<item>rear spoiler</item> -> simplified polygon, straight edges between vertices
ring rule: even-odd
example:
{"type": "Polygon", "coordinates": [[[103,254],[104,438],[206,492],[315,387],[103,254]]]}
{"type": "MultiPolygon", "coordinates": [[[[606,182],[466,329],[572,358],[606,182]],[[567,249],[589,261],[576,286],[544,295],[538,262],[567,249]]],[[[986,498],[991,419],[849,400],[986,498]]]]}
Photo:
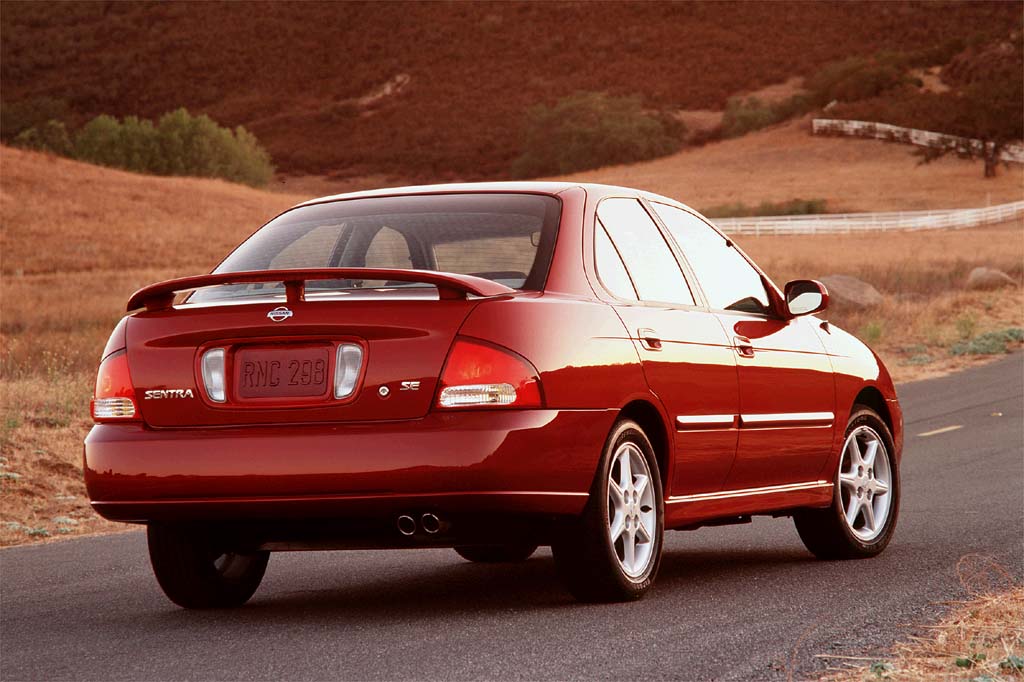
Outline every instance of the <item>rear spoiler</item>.
{"type": "Polygon", "coordinates": [[[284,282],[287,300],[290,304],[304,300],[306,281],[327,279],[380,280],[423,283],[436,286],[442,300],[465,299],[469,294],[486,297],[509,294],[516,290],[496,282],[475,276],[442,272],[407,269],[359,268],[319,268],[315,269],[289,269],[250,271],[210,274],[169,280],[147,286],[135,292],[127,302],[128,312],[144,307],[151,312],[171,308],[177,293],[211,286],[267,282],[284,282]]]}

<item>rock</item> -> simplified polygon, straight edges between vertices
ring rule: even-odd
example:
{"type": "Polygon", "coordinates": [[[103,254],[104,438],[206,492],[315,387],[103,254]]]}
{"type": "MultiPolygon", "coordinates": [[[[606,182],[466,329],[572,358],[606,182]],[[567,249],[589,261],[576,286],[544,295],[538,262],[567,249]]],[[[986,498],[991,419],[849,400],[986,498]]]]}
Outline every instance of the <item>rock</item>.
{"type": "Polygon", "coordinates": [[[879,305],[884,301],[881,293],[871,285],[854,277],[846,275],[829,275],[818,279],[826,286],[832,303],[841,305],[856,309],[862,309],[871,308],[879,305]]]}
{"type": "Polygon", "coordinates": [[[975,267],[969,274],[965,283],[966,290],[988,290],[1000,288],[1008,286],[1017,286],[1015,280],[1005,273],[998,269],[985,267],[975,267]]]}

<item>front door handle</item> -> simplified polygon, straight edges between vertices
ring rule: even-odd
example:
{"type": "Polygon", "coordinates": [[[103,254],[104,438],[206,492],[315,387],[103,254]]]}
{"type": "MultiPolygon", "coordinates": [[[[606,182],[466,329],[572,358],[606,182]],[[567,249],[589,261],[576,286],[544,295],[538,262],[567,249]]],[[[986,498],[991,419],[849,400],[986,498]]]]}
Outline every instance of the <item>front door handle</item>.
{"type": "Polygon", "coordinates": [[[736,335],[734,338],[735,350],[741,357],[748,358],[753,358],[755,354],[753,345],[750,339],[741,335],[736,335]]]}
{"type": "Polygon", "coordinates": [[[659,351],[662,349],[662,341],[659,335],[654,329],[646,328],[640,328],[638,331],[638,337],[641,344],[646,350],[659,351]]]}

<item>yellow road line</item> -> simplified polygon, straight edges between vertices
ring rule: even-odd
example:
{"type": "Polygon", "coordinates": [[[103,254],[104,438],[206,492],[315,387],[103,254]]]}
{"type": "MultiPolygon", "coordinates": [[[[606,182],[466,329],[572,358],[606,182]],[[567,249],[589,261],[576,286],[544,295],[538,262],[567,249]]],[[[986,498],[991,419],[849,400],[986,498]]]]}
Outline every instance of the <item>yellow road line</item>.
{"type": "Polygon", "coordinates": [[[918,434],[918,437],[927,437],[945,433],[957,430],[964,427],[961,425],[952,425],[949,426],[925,432],[918,434]]]}

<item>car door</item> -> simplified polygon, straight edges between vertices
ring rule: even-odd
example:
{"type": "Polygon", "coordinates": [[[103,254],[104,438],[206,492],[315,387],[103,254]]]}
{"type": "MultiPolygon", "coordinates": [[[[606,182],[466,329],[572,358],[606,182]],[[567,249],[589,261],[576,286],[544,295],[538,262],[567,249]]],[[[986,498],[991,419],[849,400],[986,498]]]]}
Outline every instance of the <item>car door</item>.
{"type": "Polygon", "coordinates": [[[661,203],[651,204],[684,254],[711,309],[718,319],[734,350],[739,381],[740,415],[736,459],[724,485],[727,490],[739,490],[814,482],[832,448],[835,405],[835,387],[832,369],[823,344],[813,328],[814,318],[787,319],[775,310],[764,277],[730,241],[694,213],[661,203]]]}
{"type": "Polygon", "coordinates": [[[675,496],[718,490],[732,466],[736,444],[735,416],[738,412],[738,391],[734,354],[718,319],[695,300],[678,261],[664,235],[637,198],[609,198],[600,201],[594,226],[594,248],[597,277],[630,334],[639,355],[649,385],[659,398],[673,421],[674,460],[672,480],[664,482],[668,494],[675,496]]]}

